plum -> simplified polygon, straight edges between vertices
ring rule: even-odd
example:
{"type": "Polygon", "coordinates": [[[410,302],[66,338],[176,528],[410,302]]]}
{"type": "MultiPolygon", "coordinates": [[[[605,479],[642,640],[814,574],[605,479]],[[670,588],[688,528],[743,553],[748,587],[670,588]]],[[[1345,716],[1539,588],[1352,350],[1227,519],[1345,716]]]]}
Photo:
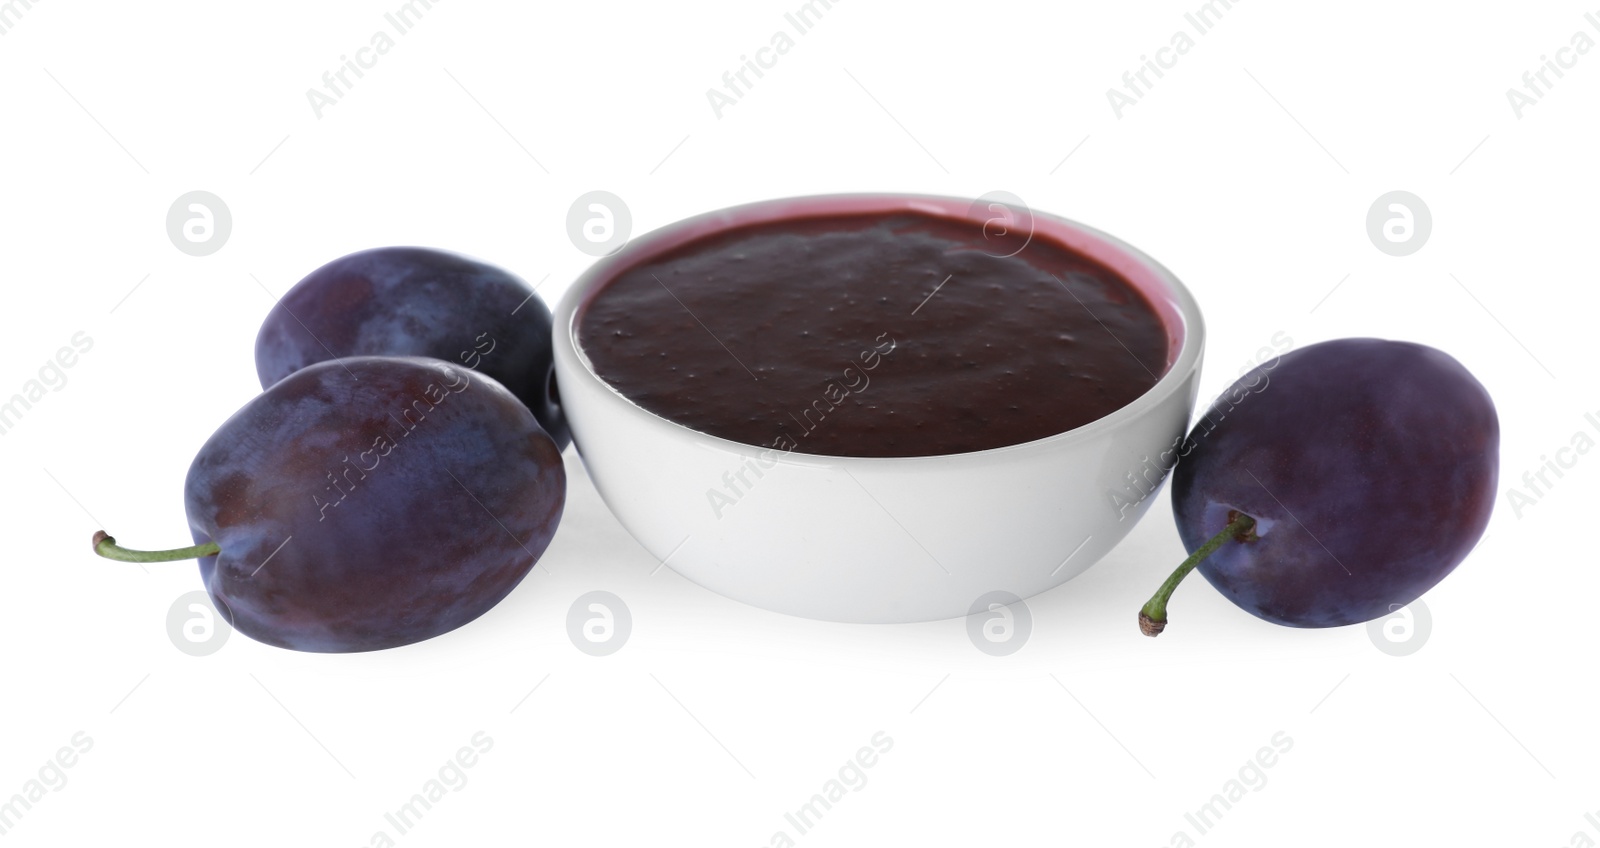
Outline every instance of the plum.
{"type": "Polygon", "coordinates": [[[188,471],[184,501],[196,546],[172,551],[130,552],[101,531],[95,538],[95,551],[110,558],[145,562],[199,557],[201,577],[217,609],[235,628],[258,641],[299,651],[350,652],[384,649],[428,639],[468,623],[494,606],[520,582],[547,548],[563,510],[567,482],[559,450],[526,407],[504,385],[462,366],[423,357],[352,357],[309,365],[275,383],[229,418],[200,449],[188,471]]]}
{"type": "Polygon", "coordinates": [[[385,247],[350,254],[319,267],[289,290],[268,314],[259,331],[254,350],[258,375],[264,389],[303,367],[326,360],[359,355],[429,356],[474,368],[502,383],[526,405],[562,450],[570,441],[570,432],[561,409],[554,377],[550,310],[523,280],[497,267],[446,252],[416,247],[385,247]]]}
{"type": "Polygon", "coordinates": [[[1255,367],[1219,398],[1189,434],[1172,478],[1172,504],[1180,536],[1191,556],[1140,612],[1141,630],[1156,636],[1166,624],[1166,600],[1175,586],[1196,564],[1209,583],[1239,607],[1267,621],[1294,627],[1332,627],[1373,620],[1415,600],[1454,570],[1481,538],[1492,511],[1498,472],[1499,426],[1495,408],[1485,388],[1453,357],[1422,344],[1367,338],[1350,338],[1312,344],[1255,367]]]}

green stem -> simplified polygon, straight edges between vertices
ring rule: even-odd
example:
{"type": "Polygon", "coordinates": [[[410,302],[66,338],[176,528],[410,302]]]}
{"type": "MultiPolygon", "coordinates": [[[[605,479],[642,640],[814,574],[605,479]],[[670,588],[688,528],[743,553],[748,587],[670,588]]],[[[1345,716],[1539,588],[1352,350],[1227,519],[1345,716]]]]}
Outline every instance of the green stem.
{"type": "Polygon", "coordinates": [[[1229,512],[1230,524],[1206,542],[1178,566],[1140,611],[1139,618],[1140,630],[1147,636],[1156,637],[1162,632],[1167,623],[1166,606],[1174,590],[1187,577],[1190,572],[1231,538],[1241,542],[1248,542],[1257,538],[1253,532],[1256,522],[1252,517],[1234,510],[1229,512]]]}
{"type": "Polygon", "coordinates": [[[115,539],[102,530],[95,533],[93,539],[93,548],[95,553],[105,558],[124,562],[143,563],[167,562],[201,558],[216,555],[221,551],[217,543],[211,542],[184,548],[160,551],[141,551],[124,548],[116,544],[115,539]]]}

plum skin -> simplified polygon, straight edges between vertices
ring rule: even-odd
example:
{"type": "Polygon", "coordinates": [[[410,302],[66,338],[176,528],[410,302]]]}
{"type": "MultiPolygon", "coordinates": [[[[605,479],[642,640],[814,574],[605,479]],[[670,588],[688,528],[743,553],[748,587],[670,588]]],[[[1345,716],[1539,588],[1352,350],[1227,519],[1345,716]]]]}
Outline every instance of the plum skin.
{"type": "Polygon", "coordinates": [[[1267,621],[1295,627],[1332,627],[1373,620],[1415,600],[1454,570],[1482,536],[1493,508],[1498,475],[1499,424],[1488,392],[1458,361],[1439,350],[1415,343],[1359,338],[1324,342],[1291,351],[1250,371],[1224,393],[1192,430],[1173,474],[1172,504],[1182,542],[1191,553],[1228,525],[1230,509],[1255,517],[1257,540],[1226,543],[1197,567],[1208,582],[1237,605],[1267,621]]]}
{"type": "Polygon", "coordinates": [[[474,368],[502,383],[527,405],[561,450],[570,443],[570,433],[556,393],[551,340],[552,314],[525,281],[499,268],[451,253],[418,247],[383,247],[357,252],[329,262],[302,279],[270,310],[257,336],[254,354],[259,378],[264,389],[303,367],[329,359],[360,355],[427,356],[474,368]]]}
{"type": "Polygon", "coordinates": [[[546,549],[562,515],[567,480],[559,450],[524,404],[492,378],[440,360],[416,357],[356,357],[310,365],[276,383],[229,418],[200,449],[187,473],[185,505],[195,542],[215,541],[222,552],[199,561],[202,579],[220,614],[246,636],[276,646],[310,652],[366,652],[418,642],[457,628],[488,611],[519,583],[546,549]]]}

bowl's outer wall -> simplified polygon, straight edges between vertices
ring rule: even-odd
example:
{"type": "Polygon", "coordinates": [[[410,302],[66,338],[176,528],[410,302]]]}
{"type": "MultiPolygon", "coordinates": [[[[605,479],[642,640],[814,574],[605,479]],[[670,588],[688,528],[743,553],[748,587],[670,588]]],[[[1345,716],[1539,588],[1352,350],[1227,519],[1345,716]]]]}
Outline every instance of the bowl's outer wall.
{"type": "Polygon", "coordinates": [[[936,465],[887,461],[864,467],[812,457],[783,458],[686,440],[633,418],[610,415],[592,386],[563,394],[585,465],[604,501],[647,550],[689,579],[720,594],[772,610],[818,619],[858,622],[899,622],[933,620],[965,615],[980,596],[1001,589],[1024,599],[1076,576],[1118,544],[1149,507],[1157,487],[1145,475],[1185,429],[1195,390],[1194,378],[1169,403],[1121,427],[1072,445],[989,454],[978,461],[936,465]],[[724,477],[742,472],[749,485],[734,478],[738,499],[730,504],[708,493],[730,491],[724,477]]]}

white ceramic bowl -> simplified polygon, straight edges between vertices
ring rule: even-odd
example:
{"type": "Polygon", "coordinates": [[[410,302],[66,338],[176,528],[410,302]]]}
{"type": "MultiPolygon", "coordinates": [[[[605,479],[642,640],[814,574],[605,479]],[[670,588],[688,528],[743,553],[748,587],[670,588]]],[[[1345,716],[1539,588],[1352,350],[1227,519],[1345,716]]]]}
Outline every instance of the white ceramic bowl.
{"type": "Polygon", "coordinates": [[[586,299],[621,271],[678,245],[726,228],[795,217],[872,212],[917,211],[984,224],[971,199],[908,195],[830,195],[765,201],[699,215],[645,234],[589,267],[560,302],[554,316],[554,357],[560,395],[578,450],[599,492],[619,521],[649,552],[698,585],[758,607],[815,619],[879,623],[925,621],[968,615],[978,600],[999,591],[1024,599],[1077,576],[1113,548],[1148,509],[1184,435],[1195,400],[1204,340],[1203,319],[1190,293],[1170,272],[1140,251],[1104,233],[1064,219],[1032,212],[1035,237],[1059,242],[1117,271],[1151,301],[1169,334],[1167,370],[1150,390],[1121,409],[1086,425],[1029,443],[963,454],[901,458],[835,457],[777,452],[700,433],[639,407],[596,376],[579,344],[575,319],[586,299]],[[715,509],[708,491],[726,491],[724,475],[743,473],[748,484],[738,502],[715,509]]]}

